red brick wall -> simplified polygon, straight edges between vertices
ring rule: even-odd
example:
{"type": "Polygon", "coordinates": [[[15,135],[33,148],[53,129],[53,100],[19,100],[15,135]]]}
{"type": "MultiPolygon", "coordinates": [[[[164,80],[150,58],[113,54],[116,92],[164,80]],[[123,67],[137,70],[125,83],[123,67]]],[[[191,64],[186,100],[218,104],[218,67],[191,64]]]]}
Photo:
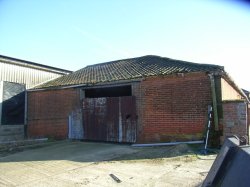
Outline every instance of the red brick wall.
{"type": "Polygon", "coordinates": [[[247,117],[247,107],[248,107],[244,101],[225,101],[227,102],[223,102],[222,107],[223,105],[223,133],[222,142],[224,141],[226,137],[234,135],[236,135],[239,137],[245,136],[248,137],[247,117]]]}
{"type": "Polygon", "coordinates": [[[67,138],[68,132],[68,119],[69,113],[73,110],[80,108],[80,99],[78,90],[72,88],[72,89],[51,90],[43,91],[28,92],[28,99],[27,132],[29,137],[52,137],[58,139],[63,139],[67,138]]]}
{"type": "Polygon", "coordinates": [[[207,124],[207,107],[212,103],[211,94],[211,89],[209,77],[204,73],[192,73],[188,74],[183,74],[170,76],[154,77],[147,78],[139,85],[133,86],[133,94],[137,96],[137,112],[139,115],[137,133],[137,142],[159,142],[182,141],[202,139],[206,124],[207,124]]]}

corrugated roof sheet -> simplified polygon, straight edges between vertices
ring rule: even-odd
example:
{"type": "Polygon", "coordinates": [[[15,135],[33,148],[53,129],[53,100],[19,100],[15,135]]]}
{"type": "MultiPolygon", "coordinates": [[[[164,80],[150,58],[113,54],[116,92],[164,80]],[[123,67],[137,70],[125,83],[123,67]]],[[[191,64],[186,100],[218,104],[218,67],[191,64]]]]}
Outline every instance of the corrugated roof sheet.
{"type": "Polygon", "coordinates": [[[55,73],[63,75],[66,74],[72,73],[72,71],[67,70],[50,66],[45,65],[32,62],[25,60],[15,58],[6,56],[0,55],[0,62],[5,63],[12,64],[20,66],[32,68],[55,73]]]}
{"type": "Polygon", "coordinates": [[[161,75],[167,75],[175,73],[201,72],[224,71],[224,67],[215,65],[205,64],[200,64],[182,61],[158,56],[149,55],[135,58],[126,59],[109,62],[88,66],[84,68],[69,74],[48,82],[37,87],[37,89],[42,88],[56,87],[77,85],[84,84],[93,84],[107,82],[111,82],[121,80],[127,80],[141,78],[150,76],[161,75]]]}

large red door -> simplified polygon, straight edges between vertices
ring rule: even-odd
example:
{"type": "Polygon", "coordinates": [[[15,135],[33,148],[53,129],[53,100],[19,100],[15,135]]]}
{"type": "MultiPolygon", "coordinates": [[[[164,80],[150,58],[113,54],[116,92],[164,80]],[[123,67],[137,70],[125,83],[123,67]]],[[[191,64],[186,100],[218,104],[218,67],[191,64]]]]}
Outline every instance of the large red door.
{"type": "Polygon", "coordinates": [[[84,135],[84,139],[101,141],[122,142],[134,143],[136,140],[136,127],[137,123],[136,106],[135,96],[126,96],[124,97],[116,97],[94,98],[87,98],[83,99],[83,119],[84,135]]]}

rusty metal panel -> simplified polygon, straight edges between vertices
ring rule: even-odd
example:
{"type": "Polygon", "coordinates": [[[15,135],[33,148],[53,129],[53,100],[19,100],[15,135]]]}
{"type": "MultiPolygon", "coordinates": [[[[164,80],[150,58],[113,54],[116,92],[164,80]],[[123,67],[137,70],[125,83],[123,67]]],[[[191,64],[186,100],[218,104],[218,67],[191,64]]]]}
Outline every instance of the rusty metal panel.
{"type": "Polygon", "coordinates": [[[96,98],[89,98],[83,99],[83,123],[85,135],[84,133],[84,139],[101,141],[118,142],[128,142],[132,143],[136,141],[136,112],[135,97],[131,96],[124,97],[118,97],[96,98]]]}
{"type": "Polygon", "coordinates": [[[137,121],[136,108],[135,102],[136,103],[135,97],[121,97],[121,103],[120,101],[121,106],[122,124],[122,142],[136,142],[136,127],[137,121]]]}
{"type": "Polygon", "coordinates": [[[94,98],[92,99],[88,98],[83,100],[83,123],[85,135],[84,134],[84,139],[95,140],[99,141],[104,140],[105,140],[105,137],[104,136],[106,132],[106,128],[104,128],[105,124],[104,125],[106,114],[106,98],[94,98]]]}
{"type": "Polygon", "coordinates": [[[106,141],[117,142],[119,142],[119,112],[119,97],[110,97],[112,98],[107,98],[107,110],[108,108],[106,115],[106,122],[107,128],[106,141]]]}

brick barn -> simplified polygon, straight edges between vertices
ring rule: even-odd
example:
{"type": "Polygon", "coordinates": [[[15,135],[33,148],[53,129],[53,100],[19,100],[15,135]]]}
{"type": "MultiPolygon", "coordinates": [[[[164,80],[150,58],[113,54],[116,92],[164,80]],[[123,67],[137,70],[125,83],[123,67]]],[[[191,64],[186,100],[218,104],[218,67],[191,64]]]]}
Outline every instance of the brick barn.
{"type": "Polygon", "coordinates": [[[98,141],[141,143],[204,140],[208,119],[208,107],[213,105],[213,119],[211,136],[215,136],[213,140],[218,141],[226,136],[233,134],[240,136],[248,136],[248,122],[247,118],[248,108],[248,100],[243,92],[237,86],[221,66],[205,64],[199,64],[150,55],[141,57],[114,61],[89,66],[72,73],[48,82],[28,91],[28,136],[33,138],[44,137],[50,137],[58,139],[82,139],[98,141]]]}

